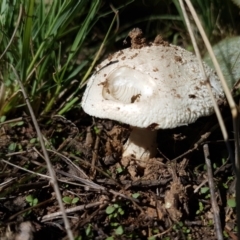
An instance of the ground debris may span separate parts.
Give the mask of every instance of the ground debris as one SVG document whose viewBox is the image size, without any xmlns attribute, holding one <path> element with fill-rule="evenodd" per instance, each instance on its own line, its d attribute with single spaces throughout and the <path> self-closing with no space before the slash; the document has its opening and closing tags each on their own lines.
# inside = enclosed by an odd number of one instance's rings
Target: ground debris
<svg viewBox="0 0 240 240">
<path fill-rule="evenodd" d="M 146 239 L 158 232 L 157 236 L 165 236 L 171 239 L 183 239 L 188 237 L 194 239 L 215 239 L 214 229 L 208 223 L 212 221 L 211 204 L 209 200 L 202 191 L 205 187 L 205 171 L 201 165 L 200 144 L 191 151 L 187 151 L 195 144 L 193 140 L 188 148 L 183 148 L 192 135 L 182 129 L 177 132 L 168 132 L 167 136 L 184 136 L 184 138 L 167 138 L 158 146 L 162 152 L 155 158 L 150 159 L 144 166 L 139 166 L 137 159 L 129 158 L 125 165 L 121 164 L 121 157 L 122 147 L 129 134 L 129 128 L 107 120 L 90 119 L 86 122 L 77 124 L 66 119 L 56 118 L 53 127 L 50 123 L 43 128 L 43 132 L 49 151 L 50 158 L 58 177 L 62 196 L 66 200 L 65 206 L 69 213 L 70 222 L 75 236 L 86 236 L 86 229 L 91 229 L 92 236 L 104 239 L 115 234 L 116 229 L 111 224 L 116 222 L 124 228 L 125 234 L 135 233 L 136 239 Z M 45 233 L 50 231 L 52 235 L 48 239 L 62 239 L 66 235 L 60 215 L 49 222 L 40 222 L 47 217 L 60 211 L 52 188 L 48 180 L 16 168 L 23 167 L 42 174 L 48 174 L 45 168 L 45 163 L 40 154 L 41 150 L 34 130 L 29 120 L 24 120 L 19 124 L 0 125 L 0 138 L 1 158 L 15 164 L 16 167 L 9 166 L 1 162 L 2 171 L 0 177 L 2 184 L 0 193 L 3 197 L 0 202 L 0 221 L 2 225 L 0 229 L 0 239 L 7 239 L 6 231 L 10 220 L 16 224 L 12 236 L 24 232 L 30 222 L 31 225 L 28 232 L 29 240 L 33 235 L 35 239 L 44 239 Z M 215 173 L 215 178 L 218 183 L 226 180 L 229 190 L 221 189 L 229 199 L 235 198 L 232 190 L 233 181 L 225 178 L 231 174 L 231 165 L 227 161 L 222 165 L 220 165 Z M 235 209 L 224 205 L 219 195 L 220 208 L 225 214 L 225 230 L 234 240 L 236 217 Z M 38 204 L 29 211 L 30 203 L 25 200 L 30 194 L 33 200 L 44 205 L 38 207 Z M 174 146 L 174 161 L 166 158 L 173 153 L 172 148 L 168 150 L 169 145 Z M 193 155 L 186 154 L 182 157 L 177 157 L 185 152 L 189 152 Z M 128 172 L 131 165 L 134 177 Z M 196 139 L 205 134 L 200 132 Z M 107 214 L 107 208 L 114 212 Z M 95 163 L 91 163 L 95 155 Z M 189 131 L 196 131 L 194 127 Z M 98 145 L 96 149 L 96 141 L 98 141 Z"/>
</svg>

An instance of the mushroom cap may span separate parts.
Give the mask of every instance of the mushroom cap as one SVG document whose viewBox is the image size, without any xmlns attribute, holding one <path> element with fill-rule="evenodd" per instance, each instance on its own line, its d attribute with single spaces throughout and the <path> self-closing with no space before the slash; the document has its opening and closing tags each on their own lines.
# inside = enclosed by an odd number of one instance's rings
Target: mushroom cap
<svg viewBox="0 0 240 240">
<path fill-rule="evenodd" d="M 138 49 L 128 48 L 115 53 L 105 60 L 98 66 L 96 71 L 89 80 L 84 94 L 82 100 L 82 106 L 85 112 L 95 117 L 111 119 L 125 123 L 136 127 L 156 129 L 172 128 L 194 122 L 200 117 L 212 114 L 214 110 L 212 101 L 206 85 L 206 80 L 200 70 L 198 61 L 195 55 L 188 51 L 180 47 L 168 44 L 166 44 L 148 46 Z M 204 64 L 205 71 L 212 89 L 212 93 L 217 101 L 224 97 L 223 91 L 219 80 L 213 70 Z"/>
</svg>

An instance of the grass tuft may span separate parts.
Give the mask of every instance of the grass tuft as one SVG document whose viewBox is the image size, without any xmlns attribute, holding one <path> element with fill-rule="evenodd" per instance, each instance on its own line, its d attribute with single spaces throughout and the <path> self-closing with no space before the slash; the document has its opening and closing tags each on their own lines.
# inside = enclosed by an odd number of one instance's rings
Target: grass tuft
<svg viewBox="0 0 240 240">
<path fill-rule="evenodd" d="M 98 20 L 97 16 L 100 6 L 100 0 L 88 1 L 77 1 L 73 0 L 67 1 L 42 1 L 30 0 L 21 5 L 21 1 L 2 1 L 1 6 L 1 15 L 0 22 L 1 28 L 0 37 L 1 43 L 0 48 L 0 52 L 5 53 L 1 59 L 1 78 L 4 79 L 1 89 L 6 89 L 1 98 L 1 104 L 0 115 L 6 115 L 15 108 L 23 107 L 25 104 L 21 96 L 17 94 L 19 87 L 12 72 L 9 68 L 9 64 L 13 65 L 19 74 L 22 82 L 28 93 L 32 104 L 37 115 L 44 114 L 53 111 L 53 106 L 60 100 L 61 92 L 67 88 L 71 91 L 71 83 L 80 72 L 92 60 L 91 56 L 79 63 L 78 59 L 75 55 L 80 54 L 89 33 Z M 13 28 L 16 24 L 18 16 L 20 16 L 20 21 L 17 29 Z M 15 35 L 12 40 L 10 37 L 15 29 Z"/>
</svg>

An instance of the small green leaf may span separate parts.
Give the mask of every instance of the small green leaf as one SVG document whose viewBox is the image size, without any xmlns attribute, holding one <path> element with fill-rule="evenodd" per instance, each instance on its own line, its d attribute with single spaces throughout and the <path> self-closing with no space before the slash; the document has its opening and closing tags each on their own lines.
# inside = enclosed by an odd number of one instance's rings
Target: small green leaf
<svg viewBox="0 0 240 240">
<path fill-rule="evenodd" d="M 72 199 L 72 204 L 74 204 L 78 202 L 79 200 L 80 199 L 76 197 Z"/>
<path fill-rule="evenodd" d="M 202 187 L 200 192 L 203 194 L 207 193 L 209 191 L 209 187 Z"/>
<path fill-rule="evenodd" d="M 118 235 L 122 235 L 124 231 L 122 226 L 120 226 L 115 230 L 115 234 Z"/>
<path fill-rule="evenodd" d="M 14 152 L 16 148 L 17 144 L 13 142 L 14 143 L 12 143 L 8 146 L 8 150 L 12 152 Z"/>
<path fill-rule="evenodd" d="M 75 240 L 82 240 L 82 236 L 78 236 L 73 239 Z"/>
<path fill-rule="evenodd" d="M 229 180 L 227 181 L 234 180 L 234 177 L 233 176 L 229 176 L 228 179 Z"/>
<path fill-rule="evenodd" d="M 227 183 L 222 183 L 223 187 L 226 189 L 228 189 L 228 187 Z"/>
<path fill-rule="evenodd" d="M 0 119 L 0 123 L 2 123 L 6 120 L 6 116 L 1 116 Z"/>
<path fill-rule="evenodd" d="M 86 235 L 87 236 L 89 236 L 91 233 L 92 228 L 91 224 L 88 224 L 88 226 L 86 230 L 85 229 Z"/>
<path fill-rule="evenodd" d="M 204 209 L 203 203 L 201 202 L 199 202 L 199 208 L 196 213 L 196 214 L 200 214 Z"/>
<path fill-rule="evenodd" d="M 132 197 L 135 199 L 137 199 L 140 195 L 140 193 L 135 193 L 131 195 L 133 196 Z"/>
<path fill-rule="evenodd" d="M 36 206 L 38 203 L 38 199 L 36 198 L 34 198 L 32 202 L 33 206 Z"/>
<path fill-rule="evenodd" d="M 236 199 L 234 198 L 229 198 L 227 201 L 228 206 L 232 208 L 235 208 L 236 206 Z"/>
<path fill-rule="evenodd" d="M 208 222 L 209 227 L 210 226 L 213 226 L 214 224 L 213 220 L 211 218 Z"/>
<path fill-rule="evenodd" d="M 119 207 L 118 212 L 120 215 L 124 215 L 124 210 L 120 208 Z"/>
<path fill-rule="evenodd" d="M 104 240 L 114 240 L 114 237 L 110 236 L 112 237 L 108 237 Z"/>
<path fill-rule="evenodd" d="M 33 201 L 34 206 L 38 204 L 38 199 L 36 198 L 34 198 Z"/>
<path fill-rule="evenodd" d="M 211 197 L 210 193 L 209 195 L 208 193 L 205 197 L 205 199 L 210 199 Z"/>
<path fill-rule="evenodd" d="M 156 237 L 154 236 L 152 236 L 147 239 L 149 240 L 156 240 Z"/>
<path fill-rule="evenodd" d="M 69 204 L 73 203 L 72 202 L 72 199 L 70 197 L 66 196 L 67 197 L 63 197 L 63 199 L 62 199 L 64 203 Z"/>
<path fill-rule="evenodd" d="M 222 164 L 224 164 L 228 161 L 227 160 L 226 158 L 222 158 Z"/>
<path fill-rule="evenodd" d="M 31 138 L 29 142 L 32 144 L 33 144 L 38 140 L 36 138 L 32 138 L 32 140 Z"/>
<path fill-rule="evenodd" d="M 178 224 L 180 227 L 183 227 L 183 222 L 180 221 Z"/>
<path fill-rule="evenodd" d="M 177 229 L 177 225 L 175 223 L 172 227 L 173 230 L 176 230 Z"/>
<path fill-rule="evenodd" d="M 110 225 L 114 227 L 120 226 L 119 225 L 119 223 L 115 222 L 110 223 Z"/>
<path fill-rule="evenodd" d="M 106 213 L 108 214 L 112 214 L 115 210 L 116 208 L 112 205 L 108 206 L 106 209 Z"/>
<path fill-rule="evenodd" d="M 33 200 L 33 196 L 32 195 L 28 195 L 27 197 L 26 195 L 26 201 L 28 202 L 32 202 Z"/>
<path fill-rule="evenodd" d="M 22 121 L 20 121 L 16 123 L 16 126 L 21 126 L 25 123 Z"/>
<path fill-rule="evenodd" d="M 225 231 L 223 231 L 223 233 L 224 237 L 228 239 L 229 236 L 227 232 Z"/>
<path fill-rule="evenodd" d="M 119 174 L 123 172 L 125 170 L 121 167 L 120 167 L 116 169 L 117 173 L 119 173 Z"/>
<path fill-rule="evenodd" d="M 94 126 L 94 130 L 96 135 L 100 134 L 101 130 L 102 129 L 97 128 L 99 127 Z"/>
<path fill-rule="evenodd" d="M 20 151 L 23 149 L 21 144 L 17 144 L 17 147 L 19 150 Z"/>
<path fill-rule="evenodd" d="M 171 240 L 170 237 L 165 237 L 164 240 Z"/>
</svg>

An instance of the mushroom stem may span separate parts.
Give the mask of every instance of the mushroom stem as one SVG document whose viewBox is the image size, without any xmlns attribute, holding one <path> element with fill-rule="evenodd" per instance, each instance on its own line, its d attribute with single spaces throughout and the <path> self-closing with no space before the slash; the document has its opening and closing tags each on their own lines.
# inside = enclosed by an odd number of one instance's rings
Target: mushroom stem
<svg viewBox="0 0 240 240">
<path fill-rule="evenodd" d="M 126 157 L 133 156 L 137 159 L 142 161 L 146 161 L 155 156 L 156 152 L 156 147 L 157 131 L 152 131 L 148 129 L 144 128 L 141 128 L 133 127 L 132 131 L 128 139 L 123 148 L 123 153 L 122 157 Z"/>
</svg>

